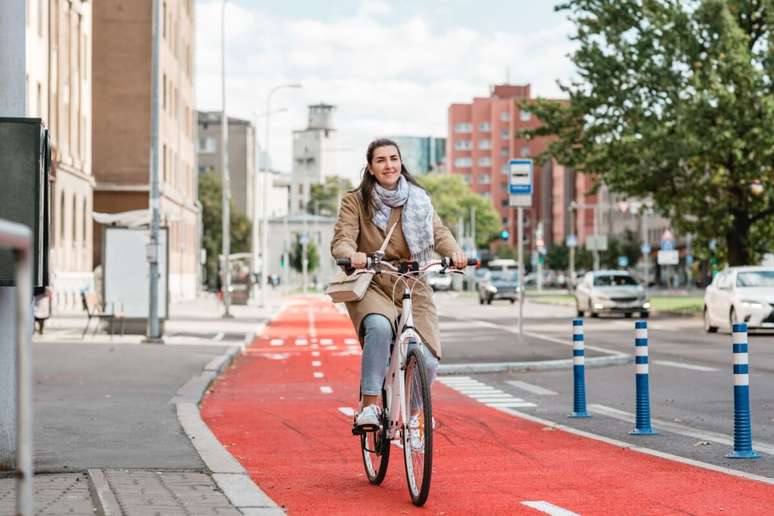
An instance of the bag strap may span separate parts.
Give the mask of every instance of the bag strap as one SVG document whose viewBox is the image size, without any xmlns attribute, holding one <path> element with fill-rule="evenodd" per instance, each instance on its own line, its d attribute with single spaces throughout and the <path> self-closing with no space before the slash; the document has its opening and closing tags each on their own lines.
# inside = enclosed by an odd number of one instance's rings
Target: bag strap
<svg viewBox="0 0 774 516">
<path fill-rule="evenodd" d="M 387 234 L 385 239 L 381 247 L 378 252 L 380 253 L 384 253 L 388 244 L 392 234 L 395 228 L 398 223 L 398 221 L 396 221 L 392 226 Z"/>
</svg>

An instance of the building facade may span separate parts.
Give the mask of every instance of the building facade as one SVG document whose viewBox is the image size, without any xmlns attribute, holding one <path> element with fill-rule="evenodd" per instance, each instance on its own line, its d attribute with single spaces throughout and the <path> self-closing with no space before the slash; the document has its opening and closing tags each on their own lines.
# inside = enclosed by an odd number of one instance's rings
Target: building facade
<svg viewBox="0 0 774 516">
<path fill-rule="evenodd" d="M 230 190 L 231 196 L 235 209 L 252 221 L 255 210 L 256 172 L 255 128 L 252 122 L 238 118 L 228 117 L 228 154 Z M 222 178 L 221 161 L 222 128 L 221 123 L 222 113 L 218 112 L 197 112 L 198 126 L 198 142 L 197 147 L 198 173 L 214 172 Z"/>
<path fill-rule="evenodd" d="M 93 5 L 93 108 L 93 168 L 96 181 L 93 210 L 104 214 L 149 209 L 150 154 L 151 150 L 152 2 L 128 2 L 121 0 L 100 0 Z M 169 297 L 172 301 L 195 297 L 199 249 L 198 228 L 196 156 L 195 148 L 196 130 L 193 78 L 194 46 L 194 0 L 160 0 L 161 44 L 159 50 L 159 175 L 161 194 L 160 205 L 162 225 L 169 230 Z M 94 226 L 94 264 L 101 263 L 101 226 Z"/>
<path fill-rule="evenodd" d="M 407 136 L 393 136 L 389 138 L 397 143 L 400 149 L 402 161 L 411 174 L 416 176 L 420 176 L 439 169 L 443 166 L 446 156 L 446 138 Z"/>
<path fill-rule="evenodd" d="M 293 131 L 293 158 L 291 175 L 290 214 L 303 212 L 310 198 L 311 186 L 322 182 L 323 178 L 337 173 L 335 153 L 337 140 L 333 117 L 335 106 L 321 103 L 309 106 L 307 129 Z"/>
<path fill-rule="evenodd" d="M 524 139 L 520 131 L 538 127 L 539 121 L 528 111 L 520 107 L 520 103 L 531 99 L 530 85 L 515 85 L 505 84 L 493 86 L 488 97 L 476 97 L 469 103 L 455 103 L 450 106 L 448 113 L 447 168 L 451 173 L 461 175 L 476 193 L 489 199 L 500 215 L 502 227 L 509 232 L 509 243 L 515 244 L 517 230 L 516 209 L 509 207 L 509 160 L 523 158 L 535 158 L 547 148 L 547 138 Z M 584 212 L 573 221 L 568 214 L 571 201 L 581 199 L 586 203 L 595 203 L 595 196 L 585 196 L 591 185 L 590 180 L 551 160 L 543 165 L 535 164 L 533 171 L 533 195 L 531 208 L 525 209 L 525 243 L 528 249 L 533 248 L 538 227 L 542 226 L 544 244 L 562 243 L 567 235 L 576 233 L 572 227 L 580 228 L 582 236 L 591 225 Z"/>
<path fill-rule="evenodd" d="M 51 152 L 51 185 L 50 278 L 54 296 L 54 310 L 67 311 L 80 309 L 80 291 L 93 288 L 92 260 L 93 234 L 92 220 L 94 177 L 92 171 L 92 143 L 91 136 L 92 114 L 92 1 L 46 0 L 26 3 L 26 50 L 27 116 L 41 118 L 50 132 Z"/>
</svg>

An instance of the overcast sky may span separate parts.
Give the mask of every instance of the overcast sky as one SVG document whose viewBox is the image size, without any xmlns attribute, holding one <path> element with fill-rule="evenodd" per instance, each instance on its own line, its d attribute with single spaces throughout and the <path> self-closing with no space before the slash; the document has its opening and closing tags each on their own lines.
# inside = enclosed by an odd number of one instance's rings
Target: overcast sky
<svg viewBox="0 0 774 516">
<path fill-rule="evenodd" d="M 531 83 L 534 96 L 559 97 L 556 79 L 569 80 L 574 68 L 567 56 L 575 46 L 568 38 L 573 28 L 562 13 L 553 12 L 554 0 L 229 0 L 226 9 L 226 76 L 227 110 L 230 116 L 252 118 L 265 111 L 266 95 L 273 86 L 291 82 L 303 83 L 303 90 L 285 89 L 272 96 L 272 107 L 288 109 L 272 116 L 270 149 L 274 168 L 290 172 L 292 130 L 306 128 L 307 105 L 322 102 L 336 105 L 340 175 L 356 179 L 362 166 L 367 143 L 375 137 L 389 135 L 446 136 L 447 108 L 452 102 L 470 102 L 474 96 L 487 96 L 491 84 L 505 82 L 509 73 L 513 84 Z M 196 0 L 196 82 L 197 110 L 221 110 L 220 27 L 221 0 Z M 263 147 L 265 120 L 259 120 L 259 143 Z"/>
</svg>

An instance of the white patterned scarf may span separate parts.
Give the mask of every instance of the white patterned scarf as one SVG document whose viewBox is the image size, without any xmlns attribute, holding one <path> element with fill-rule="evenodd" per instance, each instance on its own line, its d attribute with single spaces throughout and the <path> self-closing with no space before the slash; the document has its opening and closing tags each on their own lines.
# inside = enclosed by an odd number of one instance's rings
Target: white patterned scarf
<svg viewBox="0 0 774 516">
<path fill-rule="evenodd" d="M 430 198 L 423 189 L 411 184 L 401 175 L 396 189 L 388 190 L 375 183 L 373 201 L 375 209 L 373 220 L 376 226 L 386 232 L 388 222 L 392 208 L 404 206 L 402 217 L 402 229 L 409 248 L 412 260 L 416 260 L 422 264 L 432 259 L 434 250 L 433 219 L 434 212 Z"/>
</svg>

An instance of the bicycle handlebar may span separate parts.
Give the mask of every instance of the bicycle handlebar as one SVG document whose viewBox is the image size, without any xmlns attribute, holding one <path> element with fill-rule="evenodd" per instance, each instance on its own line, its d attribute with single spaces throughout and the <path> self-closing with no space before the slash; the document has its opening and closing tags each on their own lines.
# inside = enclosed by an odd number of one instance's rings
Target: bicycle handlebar
<svg viewBox="0 0 774 516">
<path fill-rule="evenodd" d="M 337 266 L 342 266 L 346 271 L 348 275 L 355 269 L 351 266 L 351 258 L 340 258 L 336 260 Z M 444 270 L 453 267 L 453 261 L 451 257 L 442 257 L 441 260 L 430 264 L 439 264 Z M 369 254 L 367 257 L 366 269 L 372 268 L 381 261 L 381 258 L 377 259 L 374 254 Z M 408 265 L 407 270 L 418 271 L 418 262 L 414 261 L 409 262 L 401 262 L 401 265 Z M 466 266 L 479 266 L 479 261 L 475 258 L 467 258 Z"/>
</svg>

